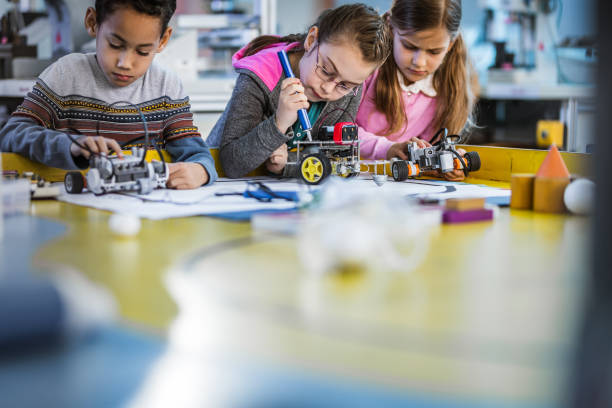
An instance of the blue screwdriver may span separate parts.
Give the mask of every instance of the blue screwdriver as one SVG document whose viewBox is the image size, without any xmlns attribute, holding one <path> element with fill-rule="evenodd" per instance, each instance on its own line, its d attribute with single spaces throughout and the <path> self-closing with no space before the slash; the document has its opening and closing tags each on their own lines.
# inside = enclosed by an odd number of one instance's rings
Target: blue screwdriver
<svg viewBox="0 0 612 408">
<path fill-rule="evenodd" d="M 309 119 L 306 109 L 303 108 L 297 111 L 300 122 L 302 127 L 307 136 L 308 141 L 312 141 L 311 132 L 312 126 Z M 285 51 L 283 49 L 277 53 L 284 72 L 287 78 L 296 78 L 292 71 L 288 57 Z"/>
</svg>

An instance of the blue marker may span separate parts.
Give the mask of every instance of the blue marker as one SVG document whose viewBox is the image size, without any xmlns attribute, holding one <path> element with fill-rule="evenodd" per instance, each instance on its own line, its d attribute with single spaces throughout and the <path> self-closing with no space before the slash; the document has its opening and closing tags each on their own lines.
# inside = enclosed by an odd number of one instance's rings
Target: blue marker
<svg viewBox="0 0 612 408">
<path fill-rule="evenodd" d="M 310 141 L 312 140 L 310 131 L 312 128 L 306 109 L 302 109 L 298 110 L 298 117 L 302 126 L 303 130 L 307 133 L 308 140 Z M 288 57 L 285 51 L 282 50 L 277 53 L 284 72 L 286 77 L 291 78 L 296 78 L 292 71 Z"/>
</svg>

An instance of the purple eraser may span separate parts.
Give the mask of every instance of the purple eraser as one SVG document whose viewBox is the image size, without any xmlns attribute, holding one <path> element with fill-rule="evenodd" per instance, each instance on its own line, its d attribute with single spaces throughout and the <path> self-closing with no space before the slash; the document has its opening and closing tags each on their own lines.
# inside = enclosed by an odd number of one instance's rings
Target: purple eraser
<svg viewBox="0 0 612 408">
<path fill-rule="evenodd" d="M 487 209 L 483 208 L 481 209 L 477 209 L 464 211 L 450 210 L 445 210 L 443 213 L 442 219 L 444 223 L 461 223 L 466 222 L 479 221 L 492 220 L 494 213 L 492 209 Z"/>
</svg>

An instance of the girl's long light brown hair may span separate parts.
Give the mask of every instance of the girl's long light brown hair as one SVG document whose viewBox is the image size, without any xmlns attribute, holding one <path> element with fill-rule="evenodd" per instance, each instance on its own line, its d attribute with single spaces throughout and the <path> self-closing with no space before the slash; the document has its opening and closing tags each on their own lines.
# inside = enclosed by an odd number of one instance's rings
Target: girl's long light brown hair
<svg viewBox="0 0 612 408">
<path fill-rule="evenodd" d="M 475 100 L 471 85 L 473 70 L 468 60 L 466 47 L 459 30 L 461 18 L 461 0 L 394 0 L 391 9 L 386 15 L 392 26 L 402 31 L 416 32 L 443 27 L 447 30 L 453 42 L 443 62 L 434 74 L 433 85 L 437 93 L 436 102 L 436 111 L 432 127 L 434 132 L 442 127 L 448 128 L 451 133 L 460 134 L 470 123 Z M 375 103 L 377 110 L 384 113 L 389 124 L 384 134 L 388 136 L 405 128 L 407 121 L 402 99 L 401 89 L 397 74 L 398 68 L 393 57 L 389 57 L 380 69 L 376 84 Z"/>
<path fill-rule="evenodd" d="M 359 3 L 345 5 L 332 9 L 328 9 L 321 13 L 317 20 L 311 27 L 316 26 L 318 30 L 317 40 L 321 42 L 347 41 L 358 46 L 365 61 L 380 65 L 386 60 L 390 53 L 391 36 L 389 27 L 384 20 L 374 8 Z M 300 42 L 302 46 L 308 34 L 293 34 L 283 37 L 266 35 L 255 38 L 248 46 L 245 52 L 245 56 L 253 55 L 264 47 L 276 43 Z"/>
</svg>

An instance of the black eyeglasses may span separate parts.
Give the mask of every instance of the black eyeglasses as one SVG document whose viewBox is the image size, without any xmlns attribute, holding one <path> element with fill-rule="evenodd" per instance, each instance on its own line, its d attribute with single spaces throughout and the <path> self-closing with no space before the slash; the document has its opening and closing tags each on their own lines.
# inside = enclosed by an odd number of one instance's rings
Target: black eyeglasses
<svg viewBox="0 0 612 408">
<path fill-rule="evenodd" d="M 350 86 L 342 81 L 336 81 L 337 76 L 339 75 L 331 73 L 323 66 L 319 64 L 319 46 L 318 43 L 316 47 L 317 51 L 316 58 L 315 72 L 320 79 L 326 82 L 332 82 L 336 85 L 334 89 L 337 92 L 344 95 L 345 94 L 352 93 L 354 97 L 357 95 L 357 85 Z"/>
</svg>

